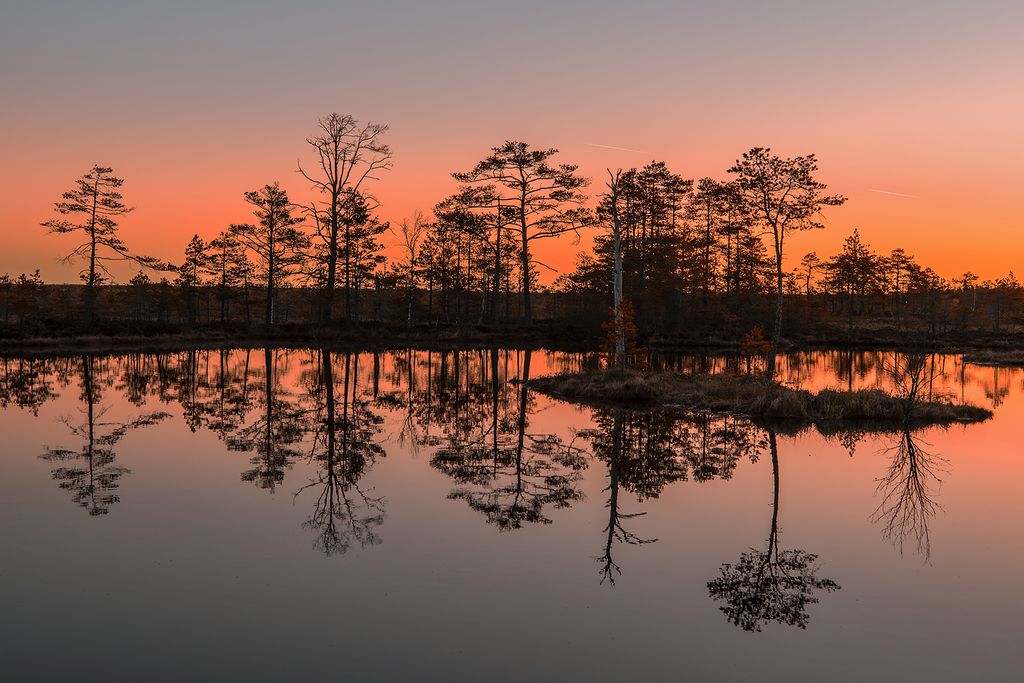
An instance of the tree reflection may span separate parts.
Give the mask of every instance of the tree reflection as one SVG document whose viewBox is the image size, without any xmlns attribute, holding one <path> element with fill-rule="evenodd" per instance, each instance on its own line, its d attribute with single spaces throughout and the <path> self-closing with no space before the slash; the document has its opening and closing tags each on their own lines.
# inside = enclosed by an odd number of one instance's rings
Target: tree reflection
<svg viewBox="0 0 1024 683">
<path fill-rule="evenodd" d="M 615 542 L 633 545 L 639 545 L 656 542 L 655 538 L 645 539 L 625 528 L 622 521 L 645 515 L 647 512 L 625 513 L 619 509 L 619 493 L 620 485 L 630 486 L 631 481 L 628 475 L 643 472 L 648 474 L 635 479 L 632 483 L 643 482 L 642 490 L 660 489 L 664 484 L 660 477 L 656 479 L 648 473 L 659 471 L 675 474 L 673 467 L 651 467 L 646 463 L 637 467 L 638 462 L 645 460 L 644 455 L 653 452 L 662 455 L 666 452 L 663 448 L 643 451 L 639 454 L 626 452 L 624 446 L 626 441 L 623 410 L 617 409 L 597 417 L 598 435 L 594 440 L 594 454 L 606 462 L 608 469 L 608 500 L 605 506 L 609 515 L 605 530 L 604 552 L 597 558 L 600 566 L 601 584 L 607 583 L 614 585 L 616 576 L 621 574 L 621 567 L 613 560 L 613 550 Z M 626 474 L 626 481 L 622 481 L 623 468 Z M 630 440 L 631 446 L 637 442 Z"/>
<path fill-rule="evenodd" d="M 719 577 L 707 583 L 712 600 L 725 602 L 720 609 L 731 623 L 747 631 L 761 631 L 764 624 L 774 622 L 806 629 L 809 619 L 807 606 L 818 602 L 817 591 L 831 592 L 841 588 L 834 580 L 817 577 L 817 555 L 803 550 L 779 550 L 779 463 L 775 431 L 768 429 L 768 439 L 772 462 L 774 487 L 772 520 L 766 550 L 752 549 L 742 553 L 736 564 L 722 564 Z"/>
<path fill-rule="evenodd" d="M 296 493 L 296 498 L 306 490 L 317 491 L 313 511 L 303 526 L 316 532 L 315 547 L 326 555 L 345 554 L 355 543 L 363 547 L 380 544 L 381 540 L 377 530 L 385 519 L 385 498 L 373 496 L 358 483 L 378 457 L 385 457 L 385 451 L 374 439 L 381 430 L 381 421 L 359 396 L 357 388 L 358 369 L 357 358 L 348 353 L 344 354 L 340 410 L 336 394 L 336 381 L 332 355 L 328 350 L 320 350 L 320 370 L 315 374 L 310 393 L 315 403 L 313 422 L 317 425 L 311 448 L 311 459 L 319 465 L 316 477 Z"/>
<path fill-rule="evenodd" d="M 94 377 L 94 359 L 89 356 L 81 356 L 81 400 L 85 405 L 83 422 L 74 425 L 69 418 L 61 419 L 72 434 L 83 442 L 79 449 L 47 448 L 41 458 L 62 464 L 51 472 L 61 488 L 71 492 L 73 501 L 95 516 L 109 513 L 111 506 L 120 500 L 117 491 L 121 477 L 130 471 L 126 468 L 116 464 L 116 454 L 114 448 L 127 434 L 135 429 L 152 425 L 168 417 L 167 412 L 153 412 L 125 422 L 103 421 L 107 409 L 98 407 L 100 397 Z"/>
<path fill-rule="evenodd" d="M 658 539 L 645 539 L 625 528 L 623 521 L 642 516 L 646 512 L 624 513 L 620 508 L 620 489 L 634 495 L 639 503 L 659 496 L 666 485 L 691 478 L 697 483 L 730 478 L 740 458 L 745 456 L 756 461 L 763 440 L 753 424 L 731 417 L 702 413 L 690 414 L 664 410 L 632 411 L 613 409 L 594 413 L 595 428 L 581 433 L 591 441 L 594 456 L 608 467 L 607 504 L 609 518 L 604 530 L 605 535 L 603 552 L 599 557 L 601 581 L 614 585 L 616 576 L 621 575 L 621 568 L 613 558 L 615 544 L 640 545 L 653 542 Z"/>
<path fill-rule="evenodd" d="M 302 453 L 299 445 L 306 433 L 305 412 L 288 393 L 281 388 L 277 379 L 278 372 L 277 354 L 268 346 L 264 352 L 264 378 L 262 395 L 259 401 L 260 415 L 252 422 L 227 435 L 226 440 L 229 450 L 256 453 L 251 462 L 254 467 L 243 472 L 241 478 L 273 493 L 277 485 L 283 482 L 285 472 Z"/>
<path fill-rule="evenodd" d="M 449 430 L 431 459 L 432 465 L 458 482 L 459 486 L 449 493 L 448 498 L 464 501 L 502 531 L 520 529 L 524 524 L 552 522 L 544 510 L 549 507 L 556 509 L 568 507 L 583 496 L 578 487 L 582 470 L 587 466 L 583 451 L 572 444 L 566 444 L 554 435 L 533 435 L 527 433 L 528 417 L 533 407 L 528 387 L 531 351 L 523 352 L 522 371 L 513 415 L 509 415 L 508 404 L 501 395 L 510 385 L 499 381 L 497 351 L 491 352 L 491 395 L 489 413 L 482 402 L 476 407 L 484 410 L 468 424 L 459 420 L 457 428 Z"/>
<path fill-rule="evenodd" d="M 52 369 L 46 361 L 27 359 L 1 359 L 0 364 L 0 408 L 5 408 L 10 405 L 29 410 L 35 415 L 44 404 L 55 397 L 52 378 Z"/>
<path fill-rule="evenodd" d="M 873 521 L 882 525 L 884 537 L 898 547 L 902 556 L 905 543 L 908 539 L 913 539 L 919 552 L 926 562 L 930 562 L 931 550 L 929 526 L 931 520 L 941 508 L 935 497 L 935 490 L 941 482 L 939 474 L 947 464 L 947 460 L 923 450 L 921 440 L 913 434 L 907 426 L 899 434 L 897 444 L 887 450 L 892 458 L 884 475 L 878 482 L 878 490 L 881 500 L 873 516 Z"/>
</svg>

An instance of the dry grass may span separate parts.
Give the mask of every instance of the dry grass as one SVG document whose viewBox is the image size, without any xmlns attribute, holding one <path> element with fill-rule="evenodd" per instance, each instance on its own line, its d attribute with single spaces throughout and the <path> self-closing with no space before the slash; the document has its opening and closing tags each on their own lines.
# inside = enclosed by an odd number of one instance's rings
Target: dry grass
<svg viewBox="0 0 1024 683">
<path fill-rule="evenodd" d="M 828 389 L 816 393 L 789 388 L 757 377 L 728 375 L 688 374 L 631 370 L 608 370 L 597 372 L 550 376 L 531 380 L 531 386 L 541 392 L 570 401 L 595 405 L 629 405 L 633 407 L 665 407 L 737 414 L 757 419 L 803 423 L 878 423 L 882 426 L 907 423 L 918 425 L 981 421 L 991 417 L 992 412 L 974 405 L 939 402 L 918 402 L 910 404 L 905 400 L 878 390 L 840 391 Z"/>
<path fill-rule="evenodd" d="M 977 365 L 981 365 L 1011 367 L 1024 367 L 1024 350 L 1016 349 L 989 349 L 971 352 L 964 355 L 964 362 Z"/>
</svg>

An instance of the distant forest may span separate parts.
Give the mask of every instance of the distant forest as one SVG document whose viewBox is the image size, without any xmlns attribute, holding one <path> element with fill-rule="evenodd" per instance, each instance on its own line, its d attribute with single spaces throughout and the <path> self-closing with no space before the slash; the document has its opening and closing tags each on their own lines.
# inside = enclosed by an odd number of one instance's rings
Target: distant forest
<svg viewBox="0 0 1024 683">
<path fill-rule="evenodd" d="M 834 255 L 788 253 L 790 232 L 824 228 L 823 210 L 846 201 L 821 182 L 815 155 L 781 158 L 765 147 L 748 150 L 719 178 L 688 179 L 656 160 L 640 168 L 614 170 L 594 184 L 554 150 L 511 140 L 494 149 L 471 168 L 452 172 L 454 193 L 394 226 L 380 219 L 373 187 L 393 165 L 386 127 L 334 113 L 319 120 L 297 182 L 314 189 L 314 202 L 297 204 L 276 181 L 245 194 L 253 215 L 214 234 L 194 235 L 175 259 L 138 254 L 119 238 L 119 219 L 131 211 L 113 168 L 97 165 L 80 177 L 55 205 L 55 216 L 41 225 L 72 247 L 63 259 L 81 266 L 79 285 L 45 285 L 38 274 L 0 275 L 0 329 L 7 338 L 91 333 L 148 334 L 197 330 L 342 329 L 377 323 L 393 327 L 556 325 L 596 336 L 610 327 L 619 340 L 682 337 L 753 343 L 792 336 L 813 339 L 962 335 L 1003 335 L 1017 328 L 1023 295 L 1015 275 L 984 281 L 970 271 L 948 281 L 901 249 L 877 254 L 854 228 Z M 586 230 L 593 235 L 593 248 L 577 254 L 575 269 L 546 286 L 539 284 L 539 273 L 552 268 L 535 257 L 536 242 Z M 116 261 L 136 263 L 139 272 L 126 283 L 116 283 L 108 267 Z M 385 242 L 397 242 L 394 259 L 384 258 Z"/>
</svg>

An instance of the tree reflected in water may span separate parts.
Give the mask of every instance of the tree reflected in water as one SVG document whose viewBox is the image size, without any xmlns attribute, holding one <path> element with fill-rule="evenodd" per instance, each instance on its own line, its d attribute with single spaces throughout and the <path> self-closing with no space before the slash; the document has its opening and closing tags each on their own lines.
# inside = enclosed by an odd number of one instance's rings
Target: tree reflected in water
<svg viewBox="0 0 1024 683">
<path fill-rule="evenodd" d="M 580 433 L 591 441 L 593 456 L 607 466 L 608 520 L 605 529 L 603 552 L 598 558 L 601 582 L 613 585 L 622 570 L 613 557 L 615 544 L 642 545 L 658 540 L 643 538 L 625 527 L 624 521 L 643 516 L 646 512 L 624 513 L 620 508 L 620 490 L 632 494 L 639 504 L 658 497 L 667 484 L 690 479 L 698 483 L 730 478 L 739 460 L 744 457 L 756 462 L 763 439 L 754 425 L 734 417 L 664 410 L 629 411 L 621 409 L 597 410 L 593 418 L 595 428 Z"/>
<path fill-rule="evenodd" d="M 772 461 L 774 489 L 772 518 L 766 550 L 752 549 L 742 553 L 736 564 L 722 564 L 719 577 L 708 583 L 709 594 L 713 600 L 726 603 L 719 607 L 730 622 L 746 631 L 761 631 L 763 625 L 774 622 L 806 629 L 809 619 L 807 606 L 818 602 L 817 591 L 831 592 L 841 588 L 834 580 L 817 577 L 817 555 L 803 550 L 779 550 L 779 464 L 776 433 L 769 428 L 768 440 Z"/>
<path fill-rule="evenodd" d="M 355 544 L 364 547 L 381 543 L 377 529 L 385 519 L 385 498 L 370 495 L 370 491 L 360 485 L 360 480 L 377 459 L 385 456 L 385 451 L 375 440 L 381 429 L 381 418 L 373 413 L 358 392 L 358 357 L 348 353 L 343 354 L 340 405 L 336 395 L 337 385 L 332 354 L 326 350 L 320 350 L 318 371 L 314 371 L 309 392 L 315 406 L 310 416 L 316 428 L 312 438 L 310 459 L 318 466 L 316 476 L 295 494 L 296 498 L 309 489 L 316 492 L 313 511 L 303 526 L 316 532 L 315 547 L 326 555 L 344 554 Z"/>
<path fill-rule="evenodd" d="M 94 358 L 83 355 L 80 360 L 81 384 L 81 400 L 85 405 L 81 423 L 73 423 L 69 417 L 61 419 L 73 436 L 81 440 L 82 444 L 78 449 L 60 448 L 46 448 L 43 459 L 61 464 L 52 471 L 52 476 L 59 484 L 60 488 L 70 491 L 74 502 L 86 509 L 92 517 L 109 513 L 111 506 L 121 500 L 117 492 L 121 477 L 130 472 L 127 468 L 116 464 L 115 446 L 133 430 L 152 425 L 170 416 L 167 412 L 151 412 L 125 422 L 106 421 L 104 417 L 110 408 L 99 406 L 101 397 L 94 378 Z"/>
<path fill-rule="evenodd" d="M 26 359 L 6 359 L 0 359 L 0 410 L 12 405 L 31 411 L 35 415 L 44 404 L 56 396 L 53 387 L 53 375 L 51 365 L 42 360 Z"/>
<path fill-rule="evenodd" d="M 939 475 L 947 466 L 947 460 L 923 450 L 921 440 L 906 426 L 898 436 L 896 445 L 887 450 L 891 460 L 884 475 L 878 481 L 879 504 L 871 519 L 881 525 L 883 537 L 894 544 L 903 555 L 906 540 L 912 539 L 918 551 L 927 563 L 931 560 L 931 547 L 929 526 L 932 518 L 942 509 L 936 498 L 936 491 L 941 482 Z"/>
<path fill-rule="evenodd" d="M 306 411 L 298 405 L 295 397 L 281 387 L 278 378 L 277 353 L 267 346 L 264 353 L 263 390 L 258 402 L 259 412 L 255 420 L 228 434 L 226 440 L 229 450 L 256 453 L 251 462 L 254 467 L 243 472 L 240 478 L 272 493 L 284 479 L 285 472 L 303 452 L 300 446 L 308 428 Z"/>
<path fill-rule="evenodd" d="M 530 374 L 531 350 L 523 351 L 520 381 L 515 388 L 516 399 L 513 408 L 503 394 L 514 387 L 499 380 L 497 351 L 491 351 L 491 398 L 489 407 L 482 403 L 474 406 L 482 412 L 467 422 L 457 419 L 432 457 L 431 464 L 457 482 L 458 486 L 449 493 L 449 499 L 466 501 L 470 508 L 484 515 L 488 523 L 503 531 L 521 528 L 525 524 L 552 523 L 545 508 L 562 509 L 583 498 L 578 485 L 586 462 L 583 451 L 553 435 L 534 435 L 527 432 L 533 402 L 528 385 Z"/>
</svg>

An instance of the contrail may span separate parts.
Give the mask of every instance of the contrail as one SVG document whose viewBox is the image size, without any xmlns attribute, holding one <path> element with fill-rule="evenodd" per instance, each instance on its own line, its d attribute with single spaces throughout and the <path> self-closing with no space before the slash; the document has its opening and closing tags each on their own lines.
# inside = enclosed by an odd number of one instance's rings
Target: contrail
<svg viewBox="0 0 1024 683">
<path fill-rule="evenodd" d="M 902 193 L 878 189 L 869 189 L 869 191 L 882 194 L 893 196 L 908 198 L 918 198 L 914 195 Z"/>
<path fill-rule="evenodd" d="M 595 143 L 586 143 L 590 146 L 607 149 L 613 150 L 630 152 L 635 153 L 643 153 L 642 151 L 633 149 L 615 146 L 601 144 Z"/>
</svg>

